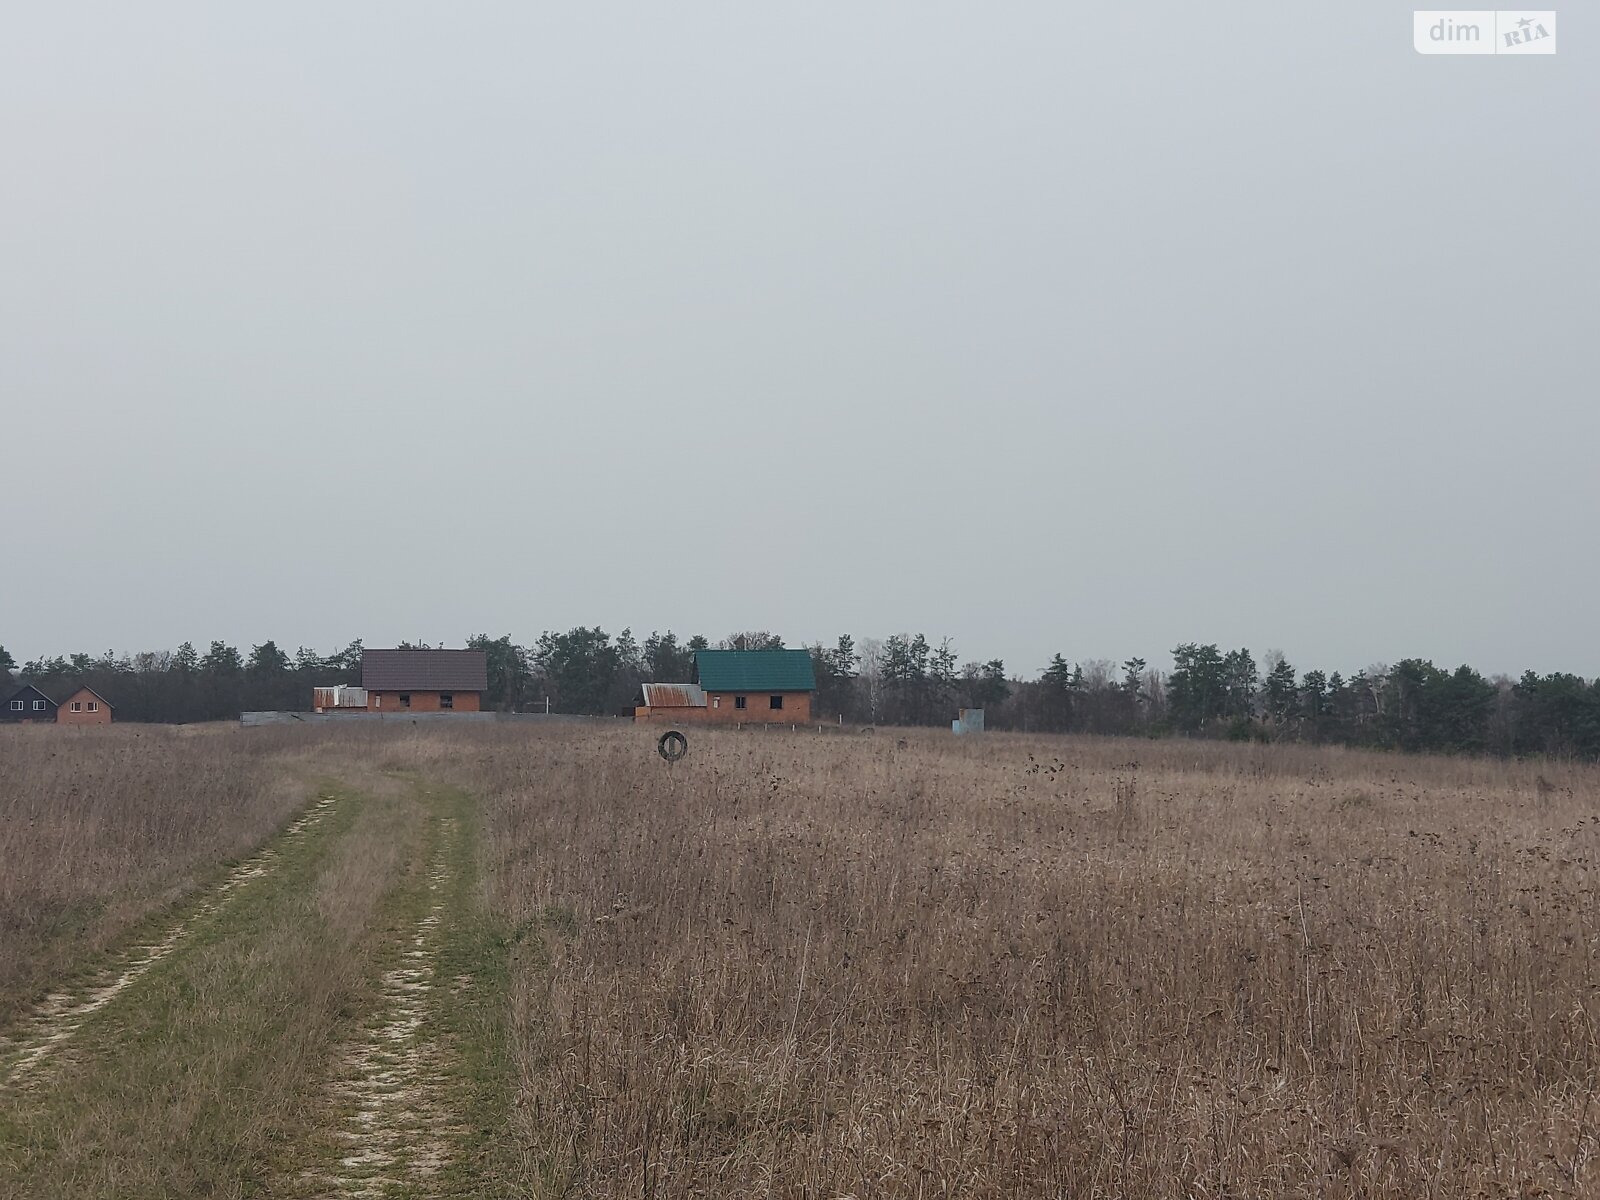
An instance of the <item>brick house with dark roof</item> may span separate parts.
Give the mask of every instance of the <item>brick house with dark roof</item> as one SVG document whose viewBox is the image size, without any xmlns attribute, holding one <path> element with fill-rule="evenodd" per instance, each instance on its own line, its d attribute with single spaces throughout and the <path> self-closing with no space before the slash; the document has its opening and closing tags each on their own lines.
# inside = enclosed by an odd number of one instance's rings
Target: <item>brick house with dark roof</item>
<svg viewBox="0 0 1600 1200">
<path fill-rule="evenodd" d="M 487 657 L 484 651 L 433 649 L 374 649 L 361 652 L 362 688 L 367 692 L 367 710 L 394 713 L 404 712 L 481 711 L 487 687 Z"/>
</svg>

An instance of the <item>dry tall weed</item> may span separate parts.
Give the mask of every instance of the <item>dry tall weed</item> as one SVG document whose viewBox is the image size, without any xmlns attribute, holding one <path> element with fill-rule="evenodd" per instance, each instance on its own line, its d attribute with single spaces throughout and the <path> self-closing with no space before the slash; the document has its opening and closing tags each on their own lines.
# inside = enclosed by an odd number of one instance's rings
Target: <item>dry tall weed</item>
<svg viewBox="0 0 1600 1200">
<path fill-rule="evenodd" d="M 351 775 L 368 756 L 366 736 L 334 738 L 297 730 L 245 730 L 223 725 L 206 727 L 115 726 L 103 728 L 16 727 L 0 729 L 0 1027 L 43 988 L 117 941 L 148 914 L 187 895 L 201 879 L 265 841 L 304 802 L 317 774 L 334 769 Z"/>
<path fill-rule="evenodd" d="M 515 988 L 522 1040 L 520 1135 L 583 1195 L 1130 1196 L 1585 1194 L 1595 1147 L 1595 867 L 1600 776 L 1587 769 L 1377 756 L 1327 749 L 1094 740 L 912 736 L 904 750 L 884 740 L 699 732 L 687 762 L 669 770 L 638 730 L 494 731 L 411 748 L 487 797 L 493 901 L 547 946 L 548 962 L 525 954 Z"/>
<path fill-rule="evenodd" d="M 530 1185 L 575 1195 L 1078 1196 L 1333 1196 L 1586 1195 L 1596 1190 L 1595 873 L 1600 772 L 1571 766 L 1375 756 L 1333 749 L 1010 737 L 873 739 L 697 731 L 688 760 L 671 769 L 654 756 L 651 730 L 558 725 L 317 731 L 113 731 L 80 740 L 6 731 L 0 765 L 0 977 L 16 996 L 78 954 L 62 929 L 105 940 L 194 877 L 263 840 L 304 797 L 303 776 L 406 769 L 461 782 L 482 799 L 487 896 L 515 937 L 512 1034 L 521 1095 L 508 1134 Z M 316 892 L 324 911 L 341 912 L 336 872 Z"/>
</svg>

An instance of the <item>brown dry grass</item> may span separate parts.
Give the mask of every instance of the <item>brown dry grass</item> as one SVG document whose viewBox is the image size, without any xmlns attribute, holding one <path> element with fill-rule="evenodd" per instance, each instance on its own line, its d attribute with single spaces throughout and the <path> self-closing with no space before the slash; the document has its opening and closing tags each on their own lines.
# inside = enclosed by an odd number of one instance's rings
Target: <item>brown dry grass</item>
<svg viewBox="0 0 1600 1200">
<path fill-rule="evenodd" d="M 0 1094 L 0 1194 L 7 1197 L 142 1200 L 159 1197 L 299 1195 L 299 1176 L 313 1162 L 311 1137 L 325 1116 L 319 1101 L 320 1076 L 349 1032 L 352 1014 L 365 1011 L 371 1000 L 374 953 L 386 937 L 397 882 L 418 873 L 420 812 L 395 788 L 388 796 L 343 794 L 302 836 L 278 843 L 271 867 L 201 919 L 170 957 L 79 1031 L 42 1072 Z"/>
<path fill-rule="evenodd" d="M 189 895 L 228 862 L 242 857 L 270 836 L 307 798 L 312 778 L 333 762 L 361 754 L 362 738 L 343 743 L 293 730 L 240 731 L 233 725 L 201 727 L 120 726 L 75 730 L 52 727 L 0 727 L 0 1028 L 41 991 L 124 938 L 141 920 Z"/>
<path fill-rule="evenodd" d="M 522 1096 L 515 1128 L 553 1194 L 903 1196 L 1450 1196 L 1590 1193 L 1596 1136 L 1595 870 L 1600 774 L 1586 769 L 1365 755 L 1337 750 L 1009 737 L 880 739 L 695 733 L 690 759 L 669 772 L 641 730 L 472 731 L 466 742 L 413 741 L 407 754 L 430 770 L 453 772 L 485 798 L 492 900 L 527 935 L 513 982 Z"/>
<path fill-rule="evenodd" d="M 349 780 L 399 821 L 393 769 L 461 783 L 479 796 L 487 924 L 440 977 L 479 970 L 490 997 L 507 983 L 494 963 L 513 940 L 510 1036 L 519 1094 L 507 1128 L 496 1118 L 505 1033 L 497 1019 L 461 1021 L 452 1044 L 483 1096 L 456 1115 L 487 1140 L 455 1177 L 471 1193 L 595 1196 L 1423 1196 L 1595 1194 L 1597 1041 L 1595 873 L 1600 771 L 1572 766 L 1407 758 L 1301 748 L 925 734 L 881 739 L 695 732 L 689 760 L 670 770 L 653 755 L 652 730 L 564 725 L 319 731 L 3 731 L 0 764 L 0 1001 L 36 989 L 266 839 L 322 775 Z M 84 1130 L 155 1080 L 182 1081 L 197 1062 L 280 1063 L 277 1108 L 296 1112 L 319 1082 L 317 1051 L 350 1036 L 348 994 L 373 986 L 373 955 L 407 925 L 377 914 L 402 833 L 379 822 L 328 835 L 330 850 L 244 895 L 228 920 L 273 932 L 200 941 L 153 974 L 141 1003 L 86 1031 L 37 1122 Z M 215 1194 L 234 1194 L 269 1152 L 291 1170 L 310 1143 L 217 1154 L 161 1123 L 159 1104 L 126 1126 L 152 1189 L 180 1162 L 191 1182 L 214 1170 Z M 261 1127 L 261 1091 L 229 1092 L 230 1066 L 187 1112 L 211 1114 L 219 1131 Z M 102 1142 L 74 1134 L 86 1152 L 29 1159 L 30 1178 L 83 1183 Z M 121 1030 L 149 1027 L 137 1057 L 111 1052 Z"/>
</svg>

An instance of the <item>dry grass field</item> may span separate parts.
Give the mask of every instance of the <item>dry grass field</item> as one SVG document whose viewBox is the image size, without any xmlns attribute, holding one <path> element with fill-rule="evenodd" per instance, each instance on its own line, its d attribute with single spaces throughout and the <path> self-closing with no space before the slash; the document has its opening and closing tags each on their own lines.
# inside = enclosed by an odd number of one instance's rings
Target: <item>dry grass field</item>
<svg viewBox="0 0 1600 1200">
<path fill-rule="evenodd" d="M 638 734 L 483 747 L 460 777 L 485 800 L 494 902 L 550 946 L 548 965 L 528 956 L 516 974 L 522 1140 L 547 1146 L 577 1195 L 1184 1196 L 1578 1194 L 1590 1191 L 1595 1118 L 1595 866 L 1600 777 L 1588 770 L 1202 744 L 1007 738 L 824 739 L 699 736 L 687 762 L 670 771 L 646 758 Z"/>
<path fill-rule="evenodd" d="M 689 758 L 669 769 L 642 728 L 564 725 L 379 731 L 117 731 L 57 742 L 0 733 L 0 892 L 7 906 L 0 961 L 14 996 L 87 971 L 154 910 L 184 921 L 166 952 L 99 1008 L 78 1002 L 73 1028 L 23 1080 L 3 1078 L 54 1018 L 15 1011 L 0 1023 L 0 1195 L 56 1195 L 1453 1197 L 1596 1195 L 1596 870 L 1600 771 L 1574 766 L 1372 756 L 1335 750 L 1053 738 L 692 733 Z M 295 813 L 301 829 L 270 838 Z"/>
<path fill-rule="evenodd" d="M 142 919 L 187 894 L 207 872 L 263 840 L 303 803 L 307 785 L 294 769 L 298 754 L 281 738 L 243 739 L 232 729 L 125 728 L 85 731 L 42 726 L 0 729 L 0 1029 L 16 1014 L 18 1006 L 77 962 L 114 944 Z"/>
</svg>

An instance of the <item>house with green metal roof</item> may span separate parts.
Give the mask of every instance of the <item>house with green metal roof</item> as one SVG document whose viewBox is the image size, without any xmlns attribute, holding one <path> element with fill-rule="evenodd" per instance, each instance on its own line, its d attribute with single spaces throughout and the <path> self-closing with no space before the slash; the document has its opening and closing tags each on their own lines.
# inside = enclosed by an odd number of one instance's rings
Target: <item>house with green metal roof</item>
<svg viewBox="0 0 1600 1200">
<path fill-rule="evenodd" d="M 774 724 L 799 724 L 811 721 L 816 680 L 810 652 L 805 650 L 709 650 L 696 652 L 695 661 L 699 687 L 667 689 L 647 684 L 634 714 L 641 719 L 666 719 L 674 722 L 693 721 Z"/>
<path fill-rule="evenodd" d="M 703 689 L 729 692 L 748 691 L 811 692 L 816 688 L 813 660 L 809 651 L 781 649 L 752 651 L 732 650 L 705 650 L 696 652 L 695 661 L 699 684 Z"/>
<path fill-rule="evenodd" d="M 816 681 L 812 658 L 807 649 L 788 650 L 707 650 L 696 652 L 695 660 L 699 686 L 706 696 L 707 719 L 772 723 L 802 723 L 811 721 Z"/>
</svg>

